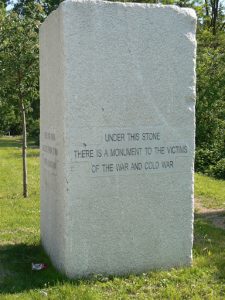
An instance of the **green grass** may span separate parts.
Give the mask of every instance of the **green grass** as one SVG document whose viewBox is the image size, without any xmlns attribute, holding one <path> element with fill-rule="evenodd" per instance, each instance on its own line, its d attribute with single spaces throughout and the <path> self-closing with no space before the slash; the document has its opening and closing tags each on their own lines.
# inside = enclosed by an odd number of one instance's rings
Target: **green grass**
<svg viewBox="0 0 225 300">
<path fill-rule="evenodd" d="M 200 198 L 203 205 L 204 206 L 208 208 L 225 208 L 225 181 L 223 180 L 217 180 L 213 178 L 208 177 L 204 175 L 199 174 L 195 174 L 195 197 Z"/>
<path fill-rule="evenodd" d="M 0 138 L 0 145 L 0 275 L 0 299 L 79 299 L 83 300 L 100 299 L 207 299 L 225 299 L 225 230 L 215 228 L 211 225 L 199 214 L 195 221 L 195 234 L 193 267 L 151 272 L 137 276 L 105 278 L 99 275 L 89 280 L 77 281 L 68 280 L 54 269 L 40 245 L 39 218 L 39 153 L 37 149 L 28 150 L 29 186 L 29 199 L 23 200 L 22 195 L 22 165 L 19 139 L 13 138 Z M 212 207 L 224 201 L 217 198 L 222 192 L 224 182 L 213 181 L 216 191 L 206 194 L 206 199 L 210 199 Z M 205 189 L 203 182 L 205 178 L 207 187 L 209 178 L 197 174 L 196 188 L 199 196 Z M 45 262 L 50 266 L 45 270 L 38 272 L 31 271 L 31 262 Z M 203 191 L 200 190 L 203 185 Z"/>
</svg>

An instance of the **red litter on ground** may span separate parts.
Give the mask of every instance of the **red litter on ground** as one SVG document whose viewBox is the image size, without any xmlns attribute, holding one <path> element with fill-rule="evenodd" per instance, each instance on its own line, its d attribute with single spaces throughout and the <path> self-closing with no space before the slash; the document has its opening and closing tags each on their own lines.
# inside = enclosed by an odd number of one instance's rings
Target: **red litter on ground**
<svg viewBox="0 0 225 300">
<path fill-rule="evenodd" d="M 32 270 L 37 271 L 39 271 L 47 268 L 47 265 L 43 263 L 32 263 Z"/>
</svg>

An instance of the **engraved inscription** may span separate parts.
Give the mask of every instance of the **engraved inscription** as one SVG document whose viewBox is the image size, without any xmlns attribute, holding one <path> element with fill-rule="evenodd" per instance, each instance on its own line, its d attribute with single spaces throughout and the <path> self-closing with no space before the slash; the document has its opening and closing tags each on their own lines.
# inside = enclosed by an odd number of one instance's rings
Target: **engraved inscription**
<svg viewBox="0 0 225 300">
<path fill-rule="evenodd" d="M 44 145 L 43 143 L 41 147 L 43 158 L 43 162 L 45 167 L 54 170 L 58 169 L 57 168 L 57 163 L 58 149 L 55 145 L 56 141 L 56 136 L 54 132 L 49 131 L 45 131 L 43 135 Z"/>
<path fill-rule="evenodd" d="M 96 147 L 88 143 L 88 138 L 85 139 L 82 147 L 74 147 L 72 158 L 72 162 L 89 162 L 89 171 L 91 175 L 98 176 L 121 174 L 126 175 L 137 173 L 174 172 L 181 171 L 181 165 L 177 163 L 177 158 L 190 156 L 188 144 L 184 142 L 170 142 L 162 130 L 152 130 L 144 128 L 138 130 L 118 129 L 109 129 L 107 133 L 106 130 L 102 130 L 102 143 L 97 145 Z"/>
</svg>

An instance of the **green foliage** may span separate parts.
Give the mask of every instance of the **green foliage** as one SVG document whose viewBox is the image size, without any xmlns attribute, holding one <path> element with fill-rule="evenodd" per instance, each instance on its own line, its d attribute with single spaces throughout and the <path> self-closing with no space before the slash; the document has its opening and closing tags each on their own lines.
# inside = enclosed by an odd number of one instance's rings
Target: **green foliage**
<svg viewBox="0 0 225 300">
<path fill-rule="evenodd" d="M 13 10 L 15 11 L 20 15 L 27 16 L 41 20 L 42 18 L 42 20 L 54 10 L 56 9 L 63 0 L 32 0 L 34 1 L 28 0 L 18 0 L 15 4 Z M 36 8 L 38 7 L 41 13 L 42 14 L 36 14 L 36 16 L 34 16 L 34 9 Z"/>
<path fill-rule="evenodd" d="M 212 164 L 213 166 L 216 162 L 216 159 L 215 152 L 211 150 L 207 149 L 199 148 L 200 149 L 196 149 L 195 156 L 195 171 L 198 172 L 203 172 L 201 173 L 207 172 L 207 171 Z"/>
<path fill-rule="evenodd" d="M 0 6 L 2 9 L 6 8 L 6 7 L 9 2 L 9 0 L 0 0 Z"/>
<path fill-rule="evenodd" d="M 39 147 L 40 139 L 39 141 L 40 131 L 40 120 L 36 120 L 30 125 L 30 129 L 28 129 L 28 138 L 33 141 L 34 141 L 35 145 L 38 145 Z"/>
<path fill-rule="evenodd" d="M 225 150 L 225 140 L 224 136 L 225 124 L 225 88 L 224 90 L 225 82 L 225 34 L 217 37 L 213 36 L 208 30 L 203 30 L 198 35 L 198 46 L 197 69 L 197 96 L 196 115 L 197 119 L 196 138 L 196 142 L 198 147 L 217 148 L 221 150 L 219 151 Z"/>
<path fill-rule="evenodd" d="M 225 158 L 224 158 L 220 160 L 211 168 L 211 174 L 217 178 L 222 179 L 224 179 L 225 181 Z"/>
<path fill-rule="evenodd" d="M 18 134 L 22 133 L 21 132 L 20 119 L 19 121 L 18 117 L 15 112 L 14 108 L 7 103 L 3 102 L 0 99 L 0 121 L 1 119 L 0 126 L 0 134 L 10 134 L 10 132 L 12 132 L 17 135 Z"/>
<path fill-rule="evenodd" d="M 22 17 L 15 12 L 11 11 L 9 13 L 1 14 L 0 23 L 1 28 L 0 43 L 0 79 L 1 83 L 0 90 L 0 105 L 6 114 L 1 114 L 2 131 L 13 131 L 16 125 L 18 129 L 18 123 L 21 123 L 21 111 L 22 103 L 24 103 L 26 112 L 33 120 L 37 116 L 37 111 L 39 111 L 39 105 L 38 58 L 38 29 L 40 22 L 34 19 L 26 17 L 27 18 Z M 14 131 L 13 134 L 18 133 Z"/>
<path fill-rule="evenodd" d="M 216 176 L 220 173 L 213 171 L 218 161 L 225 157 L 225 82 L 225 13 L 221 1 L 205 1 L 204 4 L 199 5 L 195 8 L 198 14 L 198 23 L 197 38 L 198 42 L 197 63 L 197 91 L 196 114 L 197 125 L 196 128 L 196 143 L 197 147 L 196 156 L 196 170 Z M 222 168 L 220 163 L 217 168 Z"/>
<path fill-rule="evenodd" d="M 53 10 L 57 9 L 58 5 L 62 2 L 64 1 L 62 0 L 45 0 L 43 1 L 44 5 L 44 8 L 47 15 L 51 13 Z"/>
</svg>

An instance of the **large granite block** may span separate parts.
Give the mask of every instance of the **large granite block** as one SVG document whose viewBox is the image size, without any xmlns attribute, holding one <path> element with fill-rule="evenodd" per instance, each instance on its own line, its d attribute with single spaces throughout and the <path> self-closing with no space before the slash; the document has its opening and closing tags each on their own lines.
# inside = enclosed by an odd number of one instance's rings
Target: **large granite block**
<svg viewBox="0 0 225 300">
<path fill-rule="evenodd" d="M 195 37 L 196 17 L 193 10 L 171 6 L 95 1 L 70 1 L 62 2 L 59 8 L 48 17 L 41 27 L 40 34 L 41 100 L 41 237 L 43 245 L 56 267 L 71 277 L 83 277 L 94 273 L 113 274 L 139 273 L 158 268 L 166 268 L 191 264 L 192 258 L 193 224 L 193 193 L 195 114 L 195 72 L 196 44 Z"/>
</svg>

